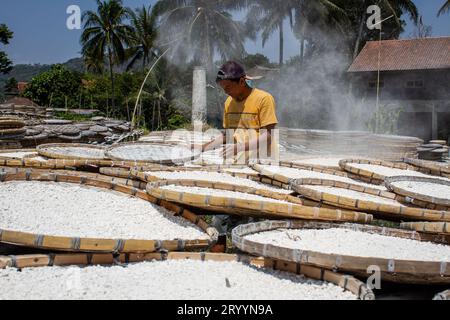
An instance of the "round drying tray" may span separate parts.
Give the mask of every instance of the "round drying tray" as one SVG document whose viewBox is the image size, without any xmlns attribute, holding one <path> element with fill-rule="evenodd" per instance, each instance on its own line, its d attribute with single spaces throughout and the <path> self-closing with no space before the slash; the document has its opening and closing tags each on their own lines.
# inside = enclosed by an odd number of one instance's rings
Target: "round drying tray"
<svg viewBox="0 0 450 320">
<path fill-rule="evenodd" d="M 16 135 L 20 135 L 25 133 L 26 132 L 26 128 L 22 127 L 23 128 L 14 128 L 4 129 L 0 129 L 0 139 L 2 139 L 2 137 L 6 137 Z"/>
<path fill-rule="evenodd" d="M 113 178 L 107 177 L 103 179 L 95 179 L 95 175 L 89 174 L 70 174 L 57 172 L 38 170 L 24 170 L 18 169 L 13 172 L 7 171 L 0 174 L 0 182 L 15 181 L 27 181 L 58 182 L 77 184 L 94 187 L 102 189 L 111 190 L 137 198 L 148 201 L 156 205 L 167 209 L 168 213 L 185 219 L 205 232 L 205 239 L 187 240 L 180 239 L 168 240 L 102 239 L 60 236 L 56 236 L 0 229 L 0 242 L 17 245 L 42 249 L 79 252 L 113 252 L 117 253 L 138 252 L 154 252 L 160 250 L 177 251 L 200 249 L 206 249 L 216 242 L 218 234 L 216 230 L 211 227 L 203 220 L 190 211 L 182 208 L 172 203 L 152 197 L 144 191 L 131 186 L 115 183 Z"/>
<path fill-rule="evenodd" d="M 131 253 L 115 255 L 105 253 L 49 254 L 42 254 L 11 256 L 0 256 L 0 269 L 11 268 L 23 269 L 28 268 L 57 267 L 72 267 L 77 266 L 81 267 L 96 266 L 120 266 L 125 267 L 133 263 L 171 261 L 184 260 L 210 262 L 238 262 L 262 270 L 275 270 L 303 276 L 309 279 L 327 282 L 341 287 L 344 291 L 348 291 L 354 294 L 359 300 L 375 300 L 375 296 L 373 292 L 366 284 L 352 276 L 342 274 L 325 269 L 303 264 L 269 258 L 253 257 L 248 255 L 240 254 L 195 253 L 192 252 L 170 252 L 166 253 L 147 253 L 141 254 Z"/>
<path fill-rule="evenodd" d="M 143 163 L 176 164 L 183 164 L 193 160 L 200 155 L 198 154 L 194 154 L 191 149 L 184 146 L 138 142 L 128 143 L 115 145 L 109 148 L 106 152 L 107 157 L 114 160 L 129 161 L 133 161 Z"/>
<path fill-rule="evenodd" d="M 405 163 L 397 163 L 380 160 L 358 159 L 344 159 L 339 162 L 340 167 L 344 170 L 353 174 L 358 177 L 360 177 L 366 181 L 375 184 L 384 184 L 384 179 L 390 176 L 410 175 L 420 176 L 424 176 L 424 174 L 420 173 L 416 167 L 409 165 Z M 388 169 L 386 171 L 391 172 L 388 174 L 380 174 L 369 168 L 359 168 L 358 165 L 364 165 L 384 167 Z"/>
<path fill-rule="evenodd" d="M 421 232 L 436 234 L 442 234 L 450 236 L 450 223 L 444 222 L 405 222 L 400 225 L 401 229 L 413 230 Z"/>
<path fill-rule="evenodd" d="M 400 176 L 396 177 L 386 178 L 386 187 L 393 192 L 400 195 L 432 204 L 443 206 L 450 210 L 450 180 L 448 181 L 440 179 L 405 176 Z"/>
<path fill-rule="evenodd" d="M 37 155 L 37 153 L 35 149 L 7 149 L 3 150 L 0 150 L 0 160 L 20 160 L 24 159 L 25 156 L 33 155 Z"/>
<path fill-rule="evenodd" d="M 450 174 L 450 163 L 444 163 L 433 161 L 424 160 L 408 158 L 405 158 L 404 161 L 409 164 L 419 168 L 425 170 L 425 173 L 429 173 L 434 175 L 447 176 L 447 178 Z"/>
<path fill-rule="evenodd" d="M 12 118 L 8 119 L 0 117 L 0 129 L 23 128 L 26 124 L 23 120 L 19 119 L 14 119 Z"/>
<path fill-rule="evenodd" d="M 24 156 L 23 159 L 14 159 L 8 158 L 2 159 L 0 156 L 0 166 L 17 167 L 25 167 L 47 169 L 70 169 L 84 167 L 108 167 L 131 168 L 140 165 L 144 165 L 143 163 L 136 162 L 132 161 L 128 161 L 106 160 L 108 159 L 100 160 L 90 159 L 86 160 L 66 159 L 48 159 L 36 157 L 36 154 L 31 156 Z"/>
<path fill-rule="evenodd" d="M 61 159 L 84 160 L 101 160 L 105 159 L 105 148 L 98 146 L 91 145 L 87 144 L 74 144 L 66 143 L 68 144 L 61 143 L 63 144 L 45 144 L 37 146 L 37 152 L 42 156 L 52 159 Z"/>
<path fill-rule="evenodd" d="M 254 234 L 279 230 L 307 230 L 342 229 L 379 235 L 428 242 L 434 239 L 433 235 L 424 234 L 411 231 L 378 227 L 365 225 L 324 223 L 293 220 L 291 221 L 267 221 L 237 226 L 232 232 L 232 242 L 239 249 L 250 254 L 315 266 L 341 272 L 349 273 L 366 278 L 373 274 L 368 272 L 369 268 L 375 266 L 381 273 L 382 280 L 403 283 L 428 284 L 441 284 L 450 283 L 450 269 L 448 261 L 426 261 L 393 259 L 345 255 L 316 251 L 297 249 L 286 246 L 260 242 L 245 238 Z M 301 237 L 293 239 L 295 241 L 302 241 Z"/>
<path fill-rule="evenodd" d="M 433 299 L 434 300 L 450 300 L 450 290 L 446 290 L 446 291 L 441 292 L 435 295 Z"/>
<path fill-rule="evenodd" d="M 300 194 L 312 200 L 325 203 L 337 207 L 353 210 L 358 210 L 366 212 L 370 212 L 377 216 L 391 220 L 397 220 L 436 221 L 443 222 L 450 221 L 450 212 L 433 210 L 415 207 L 409 207 L 395 200 L 347 189 L 326 186 L 296 185 L 295 190 Z"/>
<path fill-rule="evenodd" d="M 372 220 L 372 216 L 361 212 L 308 206 L 300 199 L 289 195 L 277 193 L 266 190 L 252 188 L 223 183 L 215 183 L 203 181 L 181 180 L 176 181 L 160 181 L 147 184 L 147 192 L 152 196 L 156 198 L 213 212 L 235 215 L 245 215 L 259 217 L 278 217 L 314 220 L 335 221 L 347 221 L 363 223 L 370 223 Z M 216 191 L 218 195 L 213 195 L 208 189 L 212 189 Z M 175 186 L 175 189 L 165 189 L 169 186 Z M 196 193 L 195 191 L 200 188 L 206 189 Z M 243 197 L 238 198 L 239 194 Z"/>
<path fill-rule="evenodd" d="M 318 185 L 322 184 L 327 185 L 333 184 L 337 185 L 341 185 L 346 188 L 352 187 L 362 192 L 366 192 L 370 194 L 380 194 L 389 198 L 394 197 L 389 194 L 385 188 L 377 185 L 373 185 L 356 180 L 351 176 L 345 172 L 330 170 L 311 169 L 291 167 L 289 168 L 281 166 L 271 166 L 269 169 L 267 166 L 255 164 L 254 168 L 264 176 L 292 187 L 293 183 L 300 184 L 313 184 Z"/>
</svg>

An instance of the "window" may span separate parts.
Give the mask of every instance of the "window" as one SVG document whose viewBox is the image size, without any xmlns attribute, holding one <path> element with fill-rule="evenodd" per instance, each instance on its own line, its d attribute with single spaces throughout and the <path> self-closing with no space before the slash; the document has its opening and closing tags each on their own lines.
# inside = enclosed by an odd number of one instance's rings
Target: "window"
<svg viewBox="0 0 450 320">
<path fill-rule="evenodd" d="M 406 82 L 406 88 L 423 88 L 424 86 L 424 81 L 422 80 L 411 80 Z"/>
</svg>

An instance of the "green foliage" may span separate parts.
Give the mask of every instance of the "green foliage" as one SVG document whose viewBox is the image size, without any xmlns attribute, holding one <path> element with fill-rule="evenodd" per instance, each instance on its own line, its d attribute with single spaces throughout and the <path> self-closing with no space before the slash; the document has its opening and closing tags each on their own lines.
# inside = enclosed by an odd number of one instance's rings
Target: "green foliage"
<svg viewBox="0 0 450 320">
<path fill-rule="evenodd" d="M 10 78 L 5 84 L 4 89 L 5 93 L 11 93 L 15 94 L 18 93 L 18 83 L 16 79 L 14 78 Z"/>
<path fill-rule="evenodd" d="M 244 65 L 248 70 L 257 66 L 270 67 L 272 66 L 268 57 L 262 54 L 256 53 L 258 54 L 249 54 L 244 57 L 243 62 Z"/>
<path fill-rule="evenodd" d="M 12 69 L 12 62 L 8 57 L 5 52 L 1 51 L 0 52 L 0 74 L 4 74 L 9 73 Z M 13 37 L 13 34 L 8 28 L 5 24 L 0 24 L 0 43 L 4 44 L 5 45 L 9 44 L 9 40 Z"/>
<path fill-rule="evenodd" d="M 375 112 L 370 120 L 369 120 L 367 125 L 369 130 L 376 133 L 383 134 L 398 134 L 396 127 L 401 114 L 404 110 L 403 106 L 394 105 L 390 105 L 381 105 L 378 111 Z M 376 127 L 378 123 L 378 128 Z"/>
<path fill-rule="evenodd" d="M 69 70 L 61 65 L 53 65 L 49 71 L 44 72 L 33 78 L 25 90 L 23 96 L 31 99 L 38 104 L 44 106 L 48 106 L 58 108 L 63 108 L 67 106 L 70 107 L 77 104 L 78 97 L 81 89 L 81 78 L 80 74 Z"/>
</svg>

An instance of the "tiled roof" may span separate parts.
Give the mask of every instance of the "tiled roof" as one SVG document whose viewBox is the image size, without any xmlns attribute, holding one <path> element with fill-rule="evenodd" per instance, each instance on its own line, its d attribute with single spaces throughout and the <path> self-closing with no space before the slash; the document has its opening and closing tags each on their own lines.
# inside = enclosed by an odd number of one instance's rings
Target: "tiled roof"
<svg viewBox="0 0 450 320">
<path fill-rule="evenodd" d="M 450 69 L 450 37 L 442 37 L 438 38 L 430 38 L 407 40 L 387 40 L 381 41 L 381 48 L 380 71 L 386 71 L 423 70 L 432 69 Z M 380 43 L 379 41 L 371 41 L 367 43 L 348 70 L 350 72 L 372 72 L 378 70 L 378 62 Z"/>
</svg>

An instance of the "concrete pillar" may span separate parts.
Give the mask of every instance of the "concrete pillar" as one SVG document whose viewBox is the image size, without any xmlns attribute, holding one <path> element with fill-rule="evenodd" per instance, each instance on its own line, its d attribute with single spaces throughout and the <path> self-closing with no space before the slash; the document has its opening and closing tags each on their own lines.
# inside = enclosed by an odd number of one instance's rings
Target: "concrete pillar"
<svg viewBox="0 0 450 320">
<path fill-rule="evenodd" d="M 432 107 L 432 139 L 434 140 L 438 139 L 438 116 L 436 104 L 433 104 Z"/>
<path fill-rule="evenodd" d="M 195 126 L 196 123 L 206 123 L 207 113 L 207 106 L 206 73 L 206 68 L 199 66 L 201 67 L 195 67 L 193 73 L 193 84 L 192 107 L 192 122 Z"/>
</svg>

